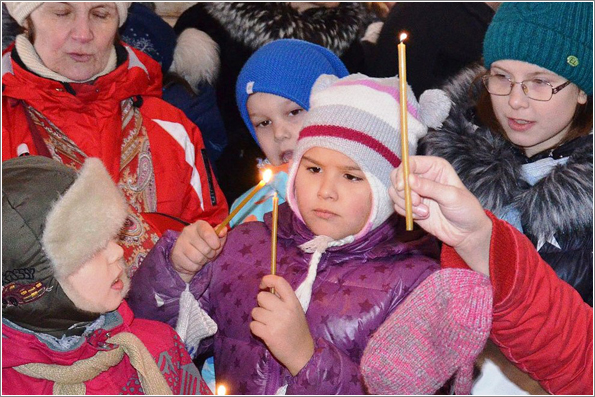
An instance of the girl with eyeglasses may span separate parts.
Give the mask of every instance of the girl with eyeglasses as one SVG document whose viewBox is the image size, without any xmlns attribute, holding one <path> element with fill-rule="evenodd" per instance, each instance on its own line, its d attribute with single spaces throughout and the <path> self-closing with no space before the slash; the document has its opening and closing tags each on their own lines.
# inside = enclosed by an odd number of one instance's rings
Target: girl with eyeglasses
<svg viewBox="0 0 595 397">
<path fill-rule="evenodd" d="M 453 102 L 450 115 L 440 130 L 430 132 L 421 140 L 418 153 L 443 157 L 451 163 L 465 185 L 480 201 L 483 207 L 514 226 L 529 238 L 541 256 L 554 270 L 559 277 L 574 287 L 589 305 L 593 305 L 593 216 L 593 77 L 593 10 L 591 4 L 579 2 L 531 3 L 503 3 L 496 13 L 484 39 L 484 67 L 476 65 L 463 70 L 443 87 Z"/>
</svg>

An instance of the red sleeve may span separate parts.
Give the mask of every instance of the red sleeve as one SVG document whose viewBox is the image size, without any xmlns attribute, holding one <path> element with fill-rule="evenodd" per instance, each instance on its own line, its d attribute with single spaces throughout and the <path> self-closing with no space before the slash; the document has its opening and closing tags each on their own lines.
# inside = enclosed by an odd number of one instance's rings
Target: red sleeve
<svg viewBox="0 0 595 397">
<path fill-rule="evenodd" d="M 593 310 L 570 285 L 558 278 L 550 266 L 542 260 L 532 244 L 526 237 L 512 226 L 487 212 L 493 223 L 492 238 L 490 248 L 490 276 L 494 290 L 494 314 L 491 338 L 511 362 L 537 380 L 546 391 L 555 394 L 582 394 L 593 395 Z M 442 254 L 443 267 L 462 267 L 466 266 L 453 248 L 445 245 Z"/>
<path fill-rule="evenodd" d="M 142 108 L 148 135 L 151 143 L 158 203 L 157 211 L 179 218 L 185 222 L 192 223 L 200 219 L 205 221 L 214 226 L 221 222 L 228 214 L 228 206 L 224 195 L 218 184 L 206 153 L 201 133 L 198 127 L 187 118 L 182 111 L 159 99 L 147 97 Z"/>
</svg>

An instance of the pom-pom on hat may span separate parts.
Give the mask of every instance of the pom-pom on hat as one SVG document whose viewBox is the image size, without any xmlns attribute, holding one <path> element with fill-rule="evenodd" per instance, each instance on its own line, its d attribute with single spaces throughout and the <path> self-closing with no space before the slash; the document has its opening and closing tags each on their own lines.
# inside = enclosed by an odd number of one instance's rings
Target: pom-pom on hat
<svg viewBox="0 0 595 397">
<path fill-rule="evenodd" d="M 250 120 L 246 105 L 248 98 L 251 94 L 259 92 L 272 94 L 289 99 L 306 110 L 310 108 L 310 92 L 317 78 L 323 74 L 328 74 L 343 77 L 348 75 L 348 71 L 340 59 L 328 49 L 312 43 L 295 39 L 279 39 L 264 45 L 253 54 L 244 65 L 238 77 L 236 85 L 236 102 L 241 115 L 253 138 L 258 142 L 253 125 Z"/>
<path fill-rule="evenodd" d="M 385 78 L 371 78 L 362 74 L 355 74 L 340 79 L 335 76 L 323 75 L 316 82 L 312 90 L 309 112 L 305 117 L 289 174 L 287 198 L 290 205 L 297 216 L 301 218 L 294 193 L 295 178 L 302 156 L 312 147 L 322 147 L 338 151 L 346 155 L 359 165 L 371 186 L 373 197 L 372 211 L 365 227 L 354 237 L 357 239 L 384 222 L 393 212 L 393 206 L 388 193 L 390 182 L 390 172 L 401 163 L 400 109 L 399 104 L 399 77 Z M 420 104 L 408 85 L 407 93 L 409 153 L 413 155 L 419 139 L 427 133 L 428 127 L 439 127 L 450 111 L 450 102 L 442 90 L 427 90 L 420 97 Z"/>
<path fill-rule="evenodd" d="M 3 2 L 6 6 L 8 10 L 10 15 L 16 20 L 19 25 L 24 26 L 24 22 L 29 15 L 36 9 L 45 2 Z M 129 6 L 130 6 L 131 2 L 114 2 L 116 6 L 119 18 L 119 26 L 122 26 L 126 20 Z"/>
<path fill-rule="evenodd" d="M 505 2 L 498 9 L 485 35 L 483 53 L 485 67 L 489 69 L 493 62 L 506 59 L 517 60 L 537 65 L 553 72 L 571 81 L 588 95 L 593 94 L 593 6 L 591 2 Z"/>
</svg>

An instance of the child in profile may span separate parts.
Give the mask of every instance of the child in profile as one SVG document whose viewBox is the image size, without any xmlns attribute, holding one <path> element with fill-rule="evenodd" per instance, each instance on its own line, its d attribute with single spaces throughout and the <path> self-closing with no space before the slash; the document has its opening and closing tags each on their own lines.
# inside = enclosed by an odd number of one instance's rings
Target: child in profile
<svg viewBox="0 0 595 397">
<path fill-rule="evenodd" d="M 179 337 L 171 327 L 155 321 L 136 319 L 124 299 L 130 284 L 123 259 L 123 250 L 115 240 L 127 217 L 127 204 L 99 159 L 87 159 L 79 174 L 57 161 L 41 156 L 23 156 L 2 162 L 2 393 L 20 395 L 53 394 L 208 394 L 208 390 Z"/>
</svg>

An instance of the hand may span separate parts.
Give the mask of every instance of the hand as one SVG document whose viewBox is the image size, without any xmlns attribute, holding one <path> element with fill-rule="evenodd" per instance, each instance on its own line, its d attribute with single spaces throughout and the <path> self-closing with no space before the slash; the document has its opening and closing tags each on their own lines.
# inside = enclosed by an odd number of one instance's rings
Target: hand
<svg viewBox="0 0 595 397">
<path fill-rule="evenodd" d="M 250 324 L 250 328 L 253 334 L 263 340 L 274 357 L 286 367 L 294 377 L 305 366 L 314 353 L 314 344 L 304 312 L 292 288 L 284 278 L 278 276 L 268 275 L 261 280 L 260 288 L 264 290 L 257 295 L 258 306 L 251 311 L 253 320 Z M 275 288 L 276 294 L 268 292 L 271 287 Z"/>
<path fill-rule="evenodd" d="M 413 218 L 419 226 L 445 243 L 453 247 L 461 257 L 472 268 L 489 276 L 489 249 L 491 238 L 492 224 L 476 197 L 465 187 L 452 167 L 447 161 L 441 158 L 428 156 L 411 156 L 409 160 L 411 194 Z M 392 186 L 389 190 L 389 194 L 394 203 L 395 209 L 400 215 L 405 215 L 405 198 L 403 170 L 401 165 L 391 173 Z"/>
<path fill-rule="evenodd" d="M 171 256 L 172 266 L 184 281 L 188 283 L 197 272 L 207 263 L 217 257 L 223 248 L 227 235 L 227 229 L 225 228 L 217 235 L 213 227 L 204 221 L 200 220 L 185 227 L 175 243 Z"/>
</svg>

